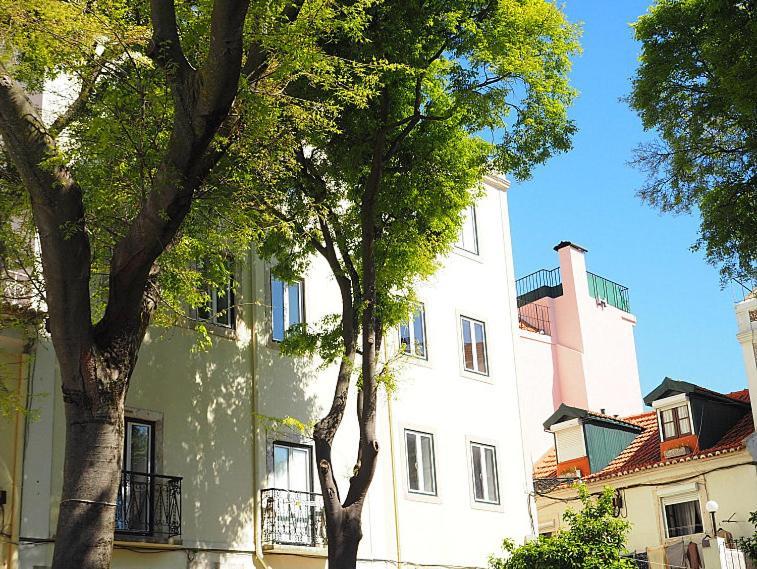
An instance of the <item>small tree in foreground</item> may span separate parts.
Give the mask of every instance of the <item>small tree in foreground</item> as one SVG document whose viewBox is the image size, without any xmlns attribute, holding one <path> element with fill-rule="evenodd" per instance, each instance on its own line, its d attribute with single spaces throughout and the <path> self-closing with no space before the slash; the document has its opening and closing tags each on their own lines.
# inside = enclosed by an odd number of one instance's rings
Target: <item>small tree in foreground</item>
<svg viewBox="0 0 757 569">
<path fill-rule="evenodd" d="M 750 559 L 757 562 L 757 510 L 750 513 L 749 521 L 754 527 L 754 531 L 751 536 L 739 539 L 738 542 L 739 546 Z"/>
<path fill-rule="evenodd" d="M 518 546 L 512 540 L 506 539 L 502 545 L 507 555 L 503 558 L 490 556 L 490 569 L 531 569 L 537 567 L 541 569 L 625 569 L 635 567 L 631 559 L 624 559 L 626 537 L 631 525 L 627 522 L 613 516 L 613 490 L 608 486 L 596 500 L 589 495 L 586 486 L 582 485 L 578 489 L 582 507 L 580 511 L 567 510 L 562 518 L 568 525 L 567 529 L 559 531 L 551 536 L 539 536 L 537 540 Z"/>
</svg>

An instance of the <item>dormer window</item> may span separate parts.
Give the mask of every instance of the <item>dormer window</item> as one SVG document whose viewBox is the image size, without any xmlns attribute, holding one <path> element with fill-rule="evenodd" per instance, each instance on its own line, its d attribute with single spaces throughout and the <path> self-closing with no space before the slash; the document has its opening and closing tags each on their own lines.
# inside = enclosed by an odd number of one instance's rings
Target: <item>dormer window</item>
<svg viewBox="0 0 757 569">
<path fill-rule="evenodd" d="M 662 427 L 662 433 L 664 441 L 675 439 L 692 434 L 690 417 L 688 404 L 683 405 L 661 410 L 660 416 Z"/>
</svg>

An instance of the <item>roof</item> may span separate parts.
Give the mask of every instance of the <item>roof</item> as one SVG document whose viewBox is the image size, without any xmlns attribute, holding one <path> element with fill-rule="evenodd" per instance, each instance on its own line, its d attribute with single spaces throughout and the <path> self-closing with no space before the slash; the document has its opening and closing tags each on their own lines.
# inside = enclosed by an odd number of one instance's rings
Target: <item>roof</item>
<svg viewBox="0 0 757 569">
<path fill-rule="evenodd" d="M 577 418 L 587 420 L 593 419 L 599 421 L 612 424 L 614 426 L 618 426 L 626 430 L 630 430 L 638 432 L 641 430 L 638 425 L 628 422 L 617 417 L 569 406 L 563 403 L 543 425 L 546 430 L 556 424 L 568 420 Z"/>
<path fill-rule="evenodd" d="M 683 393 L 688 395 L 697 394 L 712 400 L 716 400 L 725 403 L 734 403 L 734 398 L 722 394 L 685 381 L 675 380 L 666 376 L 660 385 L 647 395 L 644 399 L 644 403 L 651 406 L 653 402 L 666 397 Z M 745 402 L 737 400 L 739 405 L 746 406 Z"/>
<path fill-rule="evenodd" d="M 747 413 L 710 448 L 701 449 L 698 453 L 660 461 L 660 444 L 656 410 L 645 413 L 624 417 L 623 421 L 636 425 L 642 429 L 641 433 L 612 461 L 602 470 L 584 477 L 583 480 L 590 482 L 619 477 L 650 469 L 665 467 L 670 465 L 732 453 L 745 448 L 745 439 L 755 431 L 751 413 Z M 557 478 L 555 449 L 551 448 L 535 465 L 533 474 L 534 478 Z M 750 403 L 749 390 L 746 389 L 720 396 L 748 404 Z"/>
</svg>

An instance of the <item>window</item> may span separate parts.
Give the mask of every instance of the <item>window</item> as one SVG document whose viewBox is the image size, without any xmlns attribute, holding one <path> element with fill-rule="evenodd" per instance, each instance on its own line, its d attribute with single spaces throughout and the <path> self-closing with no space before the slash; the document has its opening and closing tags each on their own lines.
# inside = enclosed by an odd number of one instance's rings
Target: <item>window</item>
<svg viewBox="0 0 757 569">
<path fill-rule="evenodd" d="M 208 304 L 197 308 L 198 319 L 220 326 L 228 328 L 235 328 L 234 293 L 234 280 L 232 276 L 224 288 L 212 288 L 207 291 L 209 298 Z"/>
<path fill-rule="evenodd" d="M 311 458 L 309 447 L 280 443 L 273 443 L 273 470 L 274 478 L 273 482 L 276 489 L 304 492 L 311 492 Z"/>
<path fill-rule="evenodd" d="M 671 538 L 689 535 L 703 532 L 703 528 L 700 509 L 699 501 L 696 497 L 688 496 L 683 498 L 667 498 L 663 500 L 663 505 L 665 521 L 666 537 Z"/>
<path fill-rule="evenodd" d="M 141 420 L 125 418 L 125 427 L 124 464 L 124 470 L 147 474 L 152 473 L 154 462 L 153 451 L 154 431 L 154 423 Z"/>
<path fill-rule="evenodd" d="M 124 473 L 117 498 L 116 530 L 123 532 L 149 533 L 151 529 L 151 518 L 153 506 L 153 500 L 152 496 L 154 489 L 151 476 L 154 469 L 154 423 L 137 419 L 125 418 L 123 466 Z"/>
<path fill-rule="evenodd" d="M 464 365 L 465 370 L 485 375 L 488 374 L 485 327 L 484 323 L 465 317 L 461 317 L 463 347 Z"/>
<path fill-rule="evenodd" d="M 304 308 L 302 290 L 303 287 L 301 282 L 291 283 L 293 284 L 286 283 L 274 277 L 271 277 L 272 326 L 272 339 L 277 342 L 283 341 L 286 331 L 292 326 L 304 322 Z"/>
<path fill-rule="evenodd" d="M 427 357 L 425 331 L 425 311 L 422 303 L 410 314 L 407 322 L 403 322 L 400 326 L 399 333 L 401 348 L 404 353 L 410 355 L 425 359 Z"/>
<path fill-rule="evenodd" d="M 499 504 L 498 483 L 498 479 L 496 459 L 496 449 L 492 446 L 471 442 L 471 449 L 472 471 L 473 481 L 474 499 L 479 502 L 483 502 L 493 504 Z"/>
<path fill-rule="evenodd" d="M 311 449 L 306 446 L 276 442 L 273 446 L 273 489 L 269 490 L 269 501 L 264 515 L 273 515 L 271 527 L 275 535 L 276 542 L 294 545 L 312 545 L 315 538 L 314 534 L 317 522 L 317 514 L 314 504 L 312 490 Z"/>
<path fill-rule="evenodd" d="M 688 405 L 682 405 L 682 406 L 661 410 L 660 414 L 662 425 L 663 440 L 669 440 L 692 434 Z"/>
<path fill-rule="evenodd" d="M 408 485 L 410 492 L 431 495 L 436 495 L 435 466 L 433 435 L 406 429 L 405 435 L 408 475 Z"/>
<path fill-rule="evenodd" d="M 474 206 L 470 206 L 464 214 L 463 224 L 457 241 L 455 245 L 458 248 L 469 252 L 475 254 L 479 253 L 477 233 L 477 223 L 476 214 Z"/>
</svg>

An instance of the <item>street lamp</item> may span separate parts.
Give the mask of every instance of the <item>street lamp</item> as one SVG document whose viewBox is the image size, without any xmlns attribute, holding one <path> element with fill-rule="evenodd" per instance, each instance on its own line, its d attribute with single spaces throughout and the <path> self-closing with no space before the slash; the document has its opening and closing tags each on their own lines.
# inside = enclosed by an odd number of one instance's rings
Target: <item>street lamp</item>
<svg viewBox="0 0 757 569">
<path fill-rule="evenodd" d="M 715 515 L 719 508 L 719 504 L 713 500 L 711 500 L 706 503 L 705 507 L 706 511 L 711 514 L 713 531 L 714 535 L 712 536 L 717 539 L 717 529 Z"/>
</svg>

